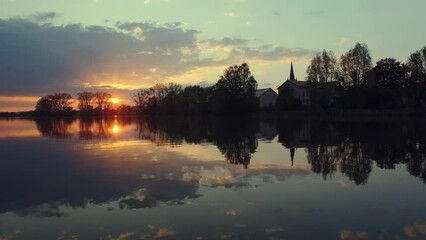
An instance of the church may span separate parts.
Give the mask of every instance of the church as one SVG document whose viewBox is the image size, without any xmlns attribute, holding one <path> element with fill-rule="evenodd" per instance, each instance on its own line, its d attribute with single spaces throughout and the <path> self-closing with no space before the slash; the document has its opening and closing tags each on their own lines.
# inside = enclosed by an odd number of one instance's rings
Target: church
<svg viewBox="0 0 426 240">
<path fill-rule="evenodd" d="M 300 101 L 300 103 L 304 106 L 309 106 L 310 104 L 310 100 L 308 88 L 308 85 L 306 81 L 299 81 L 295 76 L 293 67 L 293 63 L 291 61 L 290 75 L 288 79 L 281 85 L 277 88 L 278 90 L 278 94 L 283 93 L 281 92 L 285 89 L 289 89 L 293 92 L 293 96 Z"/>
</svg>

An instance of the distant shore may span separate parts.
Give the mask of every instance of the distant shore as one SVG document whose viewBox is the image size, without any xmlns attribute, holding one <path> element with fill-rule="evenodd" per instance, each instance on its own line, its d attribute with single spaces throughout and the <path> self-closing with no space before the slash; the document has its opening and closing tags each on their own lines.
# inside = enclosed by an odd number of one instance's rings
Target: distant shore
<svg viewBox="0 0 426 240">
<path fill-rule="evenodd" d="M 416 118 L 421 117 L 426 117 L 426 111 L 418 109 L 393 109 L 387 110 L 383 109 L 379 110 L 363 109 L 330 109 L 328 110 L 297 110 L 291 111 L 269 112 L 259 112 L 255 114 L 255 117 L 262 119 L 274 118 L 291 120 L 294 119 L 329 120 L 376 120 Z"/>
<path fill-rule="evenodd" d="M 377 120 L 393 119 L 426 117 L 426 110 L 418 109 L 401 109 L 381 110 L 359 109 L 330 109 L 328 110 L 303 110 L 281 111 L 260 111 L 253 114 L 253 117 L 257 119 L 282 119 L 295 120 L 299 119 L 324 120 Z M 152 116 L 150 115 L 144 115 L 136 113 L 105 115 L 86 115 L 80 114 L 77 111 L 67 115 L 43 115 L 37 114 L 33 111 L 26 111 L 24 112 L 0 112 L 0 118 L 36 118 L 53 117 L 57 118 L 68 117 L 104 117 L 123 116 L 127 117 L 130 116 L 134 117 L 141 116 Z M 168 117 L 198 117 L 198 115 L 162 115 L 163 117 L 167 116 Z M 239 116 L 231 116 L 235 118 Z M 215 114 L 214 117 L 218 117 Z M 208 117 L 207 115 L 202 117 Z"/>
</svg>

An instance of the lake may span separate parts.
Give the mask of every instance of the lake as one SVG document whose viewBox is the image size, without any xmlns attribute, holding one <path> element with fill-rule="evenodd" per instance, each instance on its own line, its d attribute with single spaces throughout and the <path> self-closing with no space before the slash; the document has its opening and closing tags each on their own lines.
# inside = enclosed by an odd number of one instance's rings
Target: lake
<svg viewBox="0 0 426 240">
<path fill-rule="evenodd" d="M 261 121 L 234 118 L 202 119 L 156 119 L 115 117 L 111 118 L 67 119 L 0 119 L 0 240 L 23 239 L 270 239 L 426 239 L 426 125 L 424 120 L 388 121 L 305 121 L 299 120 Z"/>
</svg>

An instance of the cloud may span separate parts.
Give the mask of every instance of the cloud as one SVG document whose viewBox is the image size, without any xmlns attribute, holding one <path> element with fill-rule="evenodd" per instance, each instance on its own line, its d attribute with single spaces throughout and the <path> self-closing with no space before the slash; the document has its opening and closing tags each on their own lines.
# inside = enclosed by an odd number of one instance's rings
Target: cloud
<svg viewBox="0 0 426 240">
<path fill-rule="evenodd" d="M 236 13 L 232 12 L 225 12 L 224 15 L 230 17 L 236 17 L 237 16 Z"/>
<path fill-rule="evenodd" d="M 228 37 L 219 39 L 211 38 L 206 40 L 198 39 L 200 31 L 186 27 L 185 23 L 179 22 L 160 23 L 156 22 L 117 22 L 114 27 L 96 26 L 84 26 L 77 24 L 56 25 L 50 22 L 60 14 L 50 12 L 45 13 L 36 13 L 27 18 L 20 18 L 0 19 L 0 76 L 0 96 L 39 96 L 59 92 L 68 92 L 72 94 L 82 91 L 92 91 L 108 89 L 114 89 L 127 96 L 132 96 L 131 90 L 149 87 L 159 82 L 164 82 L 171 79 L 186 79 L 185 74 L 198 69 L 223 67 L 233 64 L 250 61 L 279 61 L 284 59 L 302 57 L 310 57 L 314 51 L 302 49 L 294 49 L 276 45 L 255 46 L 255 41 L 251 39 Z M 200 79 L 192 82 L 204 81 L 207 79 Z M 215 79 L 220 72 L 213 75 Z"/>
<path fill-rule="evenodd" d="M 61 15 L 60 14 L 53 12 L 37 12 L 31 15 L 30 15 L 29 19 L 33 20 L 33 21 L 41 23 L 50 22 L 56 18 L 57 18 Z"/>
<path fill-rule="evenodd" d="M 201 41 L 201 43 L 205 43 L 210 45 L 213 46 L 240 46 L 247 45 L 251 40 L 249 39 L 225 37 L 226 38 L 218 39 L 220 40 L 214 39 L 212 38 L 207 40 Z"/>
<path fill-rule="evenodd" d="M 342 47 L 347 44 L 350 40 L 350 38 L 345 37 L 341 37 L 336 44 L 338 47 Z"/>
</svg>

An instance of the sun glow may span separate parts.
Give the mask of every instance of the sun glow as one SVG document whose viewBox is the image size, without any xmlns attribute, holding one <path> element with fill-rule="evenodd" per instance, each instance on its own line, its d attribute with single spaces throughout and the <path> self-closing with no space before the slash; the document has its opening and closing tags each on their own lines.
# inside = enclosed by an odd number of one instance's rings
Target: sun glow
<svg viewBox="0 0 426 240">
<path fill-rule="evenodd" d="M 115 104 L 121 101 L 119 100 L 121 99 L 115 98 L 111 98 L 110 101 L 111 102 Z"/>
<path fill-rule="evenodd" d="M 114 134 L 118 134 L 120 130 L 118 126 L 119 125 L 114 125 L 112 129 L 112 131 Z"/>
</svg>

